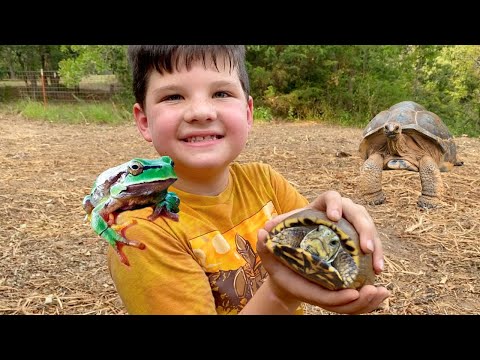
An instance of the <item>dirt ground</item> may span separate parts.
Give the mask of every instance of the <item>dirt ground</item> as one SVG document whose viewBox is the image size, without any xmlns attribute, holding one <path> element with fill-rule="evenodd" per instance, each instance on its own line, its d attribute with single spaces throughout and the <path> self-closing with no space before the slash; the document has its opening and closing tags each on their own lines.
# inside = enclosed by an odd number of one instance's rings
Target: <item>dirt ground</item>
<svg viewBox="0 0 480 360">
<path fill-rule="evenodd" d="M 2 169 L 0 176 L 1 215 L 0 220 L 0 314 L 126 314 L 108 273 L 105 254 L 108 244 L 97 236 L 85 221 L 82 200 L 89 191 L 96 176 L 105 169 L 135 157 L 156 157 L 154 150 L 141 138 L 133 124 L 117 126 L 93 125 L 61 125 L 0 115 L 0 154 Z M 442 175 L 446 189 L 443 208 L 423 211 L 415 206 L 421 187 L 418 173 L 399 171 L 383 172 L 383 185 L 387 200 L 386 204 L 367 207 L 377 226 L 383 242 L 385 257 L 385 271 L 375 280 L 390 290 L 392 295 L 374 314 L 480 314 L 480 226 L 480 139 L 457 137 L 459 156 L 466 164 Z M 311 200 L 324 190 L 334 189 L 358 202 L 362 202 L 355 192 L 361 163 L 357 150 L 361 135 L 361 129 L 349 129 L 312 123 L 290 124 L 258 124 L 254 126 L 247 147 L 238 161 L 262 161 L 270 164 L 279 171 L 307 197 Z M 328 314 L 318 308 L 307 305 L 307 314 Z"/>
</svg>

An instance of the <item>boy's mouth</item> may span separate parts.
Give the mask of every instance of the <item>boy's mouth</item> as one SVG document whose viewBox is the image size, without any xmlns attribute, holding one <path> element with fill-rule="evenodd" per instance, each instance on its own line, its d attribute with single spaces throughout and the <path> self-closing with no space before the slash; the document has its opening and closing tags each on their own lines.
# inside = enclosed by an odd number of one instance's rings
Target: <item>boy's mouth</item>
<svg viewBox="0 0 480 360">
<path fill-rule="evenodd" d="M 224 137 L 220 135 L 208 135 L 206 136 L 194 136 L 183 139 L 183 141 L 190 143 L 195 143 L 199 142 L 210 141 L 220 139 Z"/>
</svg>

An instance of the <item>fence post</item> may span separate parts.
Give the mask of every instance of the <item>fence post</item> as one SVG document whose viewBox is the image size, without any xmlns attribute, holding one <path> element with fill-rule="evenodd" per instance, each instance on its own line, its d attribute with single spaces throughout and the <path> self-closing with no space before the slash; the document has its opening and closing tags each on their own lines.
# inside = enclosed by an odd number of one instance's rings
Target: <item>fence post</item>
<svg viewBox="0 0 480 360">
<path fill-rule="evenodd" d="M 45 79 L 43 69 L 43 67 L 40 71 L 41 76 L 42 90 L 44 103 L 44 107 L 46 107 L 47 103 L 46 91 L 45 86 Z"/>
</svg>

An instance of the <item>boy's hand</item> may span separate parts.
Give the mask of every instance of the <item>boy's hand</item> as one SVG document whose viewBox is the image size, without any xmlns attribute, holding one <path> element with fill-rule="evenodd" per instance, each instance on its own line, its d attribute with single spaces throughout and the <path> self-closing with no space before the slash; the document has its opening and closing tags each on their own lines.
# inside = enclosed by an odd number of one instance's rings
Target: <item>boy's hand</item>
<svg viewBox="0 0 480 360">
<path fill-rule="evenodd" d="M 342 216 L 350 222 L 354 227 L 359 235 L 361 247 L 364 253 L 373 253 L 373 265 L 376 275 L 382 272 L 384 267 L 383 252 L 381 242 L 377 230 L 371 217 L 364 206 L 354 203 L 351 199 L 342 197 L 337 191 L 327 191 L 320 195 L 311 203 L 306 207 L 317 209 L 322 211 L 326 211 L 328 218 L 334 221 L 338 221 Z"/>
<path fill-rule="evenodd" d="M 283 302 L 285 308 L 296 308 L 298 301 L 304 302 L 321 307 L 329 311 L 346 314 L 357 314 L 370 312 L 376 309 L 384 299 L 389 296 L 389 291 L 383 287 L 378 287 L 371 285 L 365 285 L 360 290 L 348 289 L 332 291 L 324 288 L 304 278 L 288 268 L 275 258 L 266 247 L 265 243 L 266 239 L 267 233 L 264 229 L 260 229 L 258 234 L 257 251 L 262 260 L 262 264 L 269 274 L 267 281 L 279 302 Z"/>
<path fill-rule="evenodd" d="M 268 250 L 265 245 L 267 234 L 274 226 L 290 215 L 302 209 L 298 209 L 278 216 L 266 223 L 264 229 L 259 230 L 258 235 L 257 250 L 263 265 L 269 274 L 268 282 L 270 287 L 280 301 L 284 301 L 287 308 L 291 304 L 295 304 L 295 300 L 304 302 L 321 307 L 329 311 L 348 314 L 356 314 L 370 312 L 377 308 L 382 301 L 389 296 L 389 292 L 386 288 L 367 285 L 358 290 L 350 289 L 331 291 L 313 283 L 294 272 L 277 260 Z M 328 191 L 321 195 L 306 207 L 324 211 L 331 220 L 338 221 L 343 215 L 356 229 L 360 236 L 361 247 L 364 252 L 373 252 L 374 271 L 378 274 L 383 270 L 383 254 L 380 240 L 373 221 L 364 207 L 354 203 L 349 198 L 342 198 L 338 192 Z"/>
<path fill-rule="evenodd" d="M 350 222 L 354 227 L 359 235 L 361 247 L 364 253 L 372 253 L 373 261 L 373 267 L 376 274 L 382 273 L 384 265 L 382 245 L 377 231 L 373 221 L 364 206 L 354 203 L 351 199 L 342 197 L 337 191 L 326 191 L 320 195 L 311 203 L 305 207 L 310 208 L 326 212 L 328 218 L 333 221 L 338 221 L 342 216 Z M 297 209 L 277 216 L 265 224 L 268 232 L 271 229 L 277 224 L 290 215 L 303 209 Z"/>
</svg>

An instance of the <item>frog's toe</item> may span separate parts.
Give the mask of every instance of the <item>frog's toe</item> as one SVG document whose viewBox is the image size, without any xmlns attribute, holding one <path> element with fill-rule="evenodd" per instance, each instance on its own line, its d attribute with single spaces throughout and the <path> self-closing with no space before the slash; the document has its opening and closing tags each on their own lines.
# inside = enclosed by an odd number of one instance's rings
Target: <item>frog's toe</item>
<svg viewBox="0 0 480 360">
<path fill-rule="evenodd" d="M 117 242 L 114 247 L 119 257 L 121 262 L 127 266 L 130 266 L 130 264 L 126 256 L 123 252 L 122 249 L 125 244 L 121 242 Z"/>
<path fill-rule="evenodd" d="M 142 250 L 146 248 L 145 244 L 141 242 L 133 240 L 126 240 L 125 244 L 131 246 L 135 247 Z"/>
</svg>

